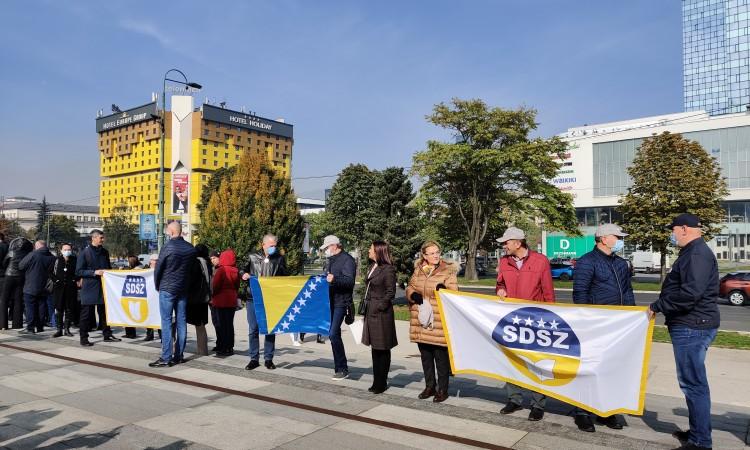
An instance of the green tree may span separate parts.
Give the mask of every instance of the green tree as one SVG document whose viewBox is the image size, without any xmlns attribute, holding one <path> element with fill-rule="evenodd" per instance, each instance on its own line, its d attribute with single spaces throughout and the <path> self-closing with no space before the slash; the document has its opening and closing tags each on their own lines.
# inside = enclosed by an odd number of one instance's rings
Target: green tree
<svg viewBox="0 0 750 450">
<path fill-rule="evenodd" d="M 208 206 L 209 201 L 214 192 L 218 191 L 222 181 L 225 179 L 230 179 L 236 170 L 236 166 L 232 166 L 227 168 L 222 167 L 213 172 L 203 189 L 197 207 L 202 214 L 204 209 Z"/>
<path fill-rule="evenodd" d="M 104 219 L 103 231 L 106 237 L 106 241 L 105 245 L 112 256 L 119 257 L 125 257 L 129 255 L 137 255 L 140 251 L 140 243 L 138 235 L 138 225 L 130 222 L 129 206 L 125 205 L 118 205 L 113 208 L 110 216 Z"/>
<path fill-rule="evenodd" d="M 49 236 L 51 242 L 47 244 L 56 243 L 69 243 L 73 244 L 77 243 L 80 237 L 80 234 L 76 228 L 76 221 L 65 216 L 61 215 L 54 215 L 49 222 L 50 231 Z"/>
<path fill-rule="evenodd" d="M 26 231 L 19 225 L 17 220 L 10 220 L 4 217 L 5 216 L 0 216 L 0 232 L 4 234 L 8 242 L 16 237 L 21 236 L 26 236 Z"/>
<path fill-rule="evenodd" d="M 627 169 L 633 183 L 620 202 L 619 211 L 623 214 L 623 228 L 629 234 L 628 239 L 642 250 L 655 251 L 661 253 L 661 277 L 663 281 L 666 271 L 666 258 L 669 248 L 671 231 L 665 228 L 673 217 L 689 211 L 699 217 L 704 227 L 704 239 L 709 240 L 722 229 L 719 223 L 726 221 L 726 214 L 721 205 L 721 200 L 729 194 L 718 163 L 699 143 L 685 139 L 679 134 L 666 132 L 645 139 L 638 150 L 631 166 Z"/>
<path fill-rule="evenodd" d="M 327 209 L 331 214 L 334 222 L 337 226 L 336 235 L 349 246 L 355 249 L 361 254 L 363 249 L 370 244 L 371 235 L 368 231 L 370 226 L 375 220 L 377 213 L 373 210 L 371 201 L 378 177 L 365 165 L 358 164 L 346 167 L 338 176 L 330 192 L 327 205 Z"/>
<path fill-rule="evenodd" d="M 51 212 L 48 204 L 46 201 L 46 196 L 44 196 L 42 201 L 39 205 L 39 209 L 37 211 L 37 223 L 35 228 L 36 232 L 35 239 L 47 239 L 48 229 L 48 221 L 50 218 Z"/>
<path fill-rule="evenodd" d="M 234 173 L 222 180 L 218 189 L 211 196 L 206 207 L 202 212 L 202 224 L 200 230 L 200 241 L 215 249 L 233 248 L 241 261 L 252 252 L 259 250 L 264 233 L 273 233 L 278 237 L 280 246 L 286 257 L 288 266 L 293 273 L 301 271 L 303 262 L 302 243 L 304 236 L 302 219 L 297 210 L 296 199 L 289 180 L 269 165 L 265 156 L 246 152 L 241 158 Z"/>
<path fill-rule="evenodd" d="M 466 278 L 477 279 L 474 256 L 479 248 L 485 246 L 516 218 L 540 217 L 544 219 L 547 229 L 558 229 L 575 235 L 579 234 L 571 195 L 561 191 L 549 181 L 555 176 L 560 166 L 555 159 L 563 156 L 568 145 L 556 137 L 546 139 L 530 137 L 530 133 L 537 127 L 535 110 L 523 108 L 512 110 L 489 108 L 483 101 L 476 99 L 469 100 L 453 99 L 450 105 L 437 104 L 427 120 L 454 133 L 455 142 L 428 141 L 426 150 L 418 152 L 413 157 L 413 170 L 424 182 L 420 192 L 420 204 L 433 221 L 444 226 L 440 230 L 446 242 L 456 242 L 460 236 L 467 254 Z M 443 217 L 434 217 L 433 211 L 441 213 Z"/>
<path fill-rule="evenodd" d="M 338 228 L 333 220 L 332 215 L 329 211 L 322 211 L 324 212 L 313 213 L 303 216 L 303 220 L 309 227 L 309 243 L 312 250 L 317 252 L 318 249 L 322 244 L 324 237 L 331 234 L 336 234 Z"/>
</svg>

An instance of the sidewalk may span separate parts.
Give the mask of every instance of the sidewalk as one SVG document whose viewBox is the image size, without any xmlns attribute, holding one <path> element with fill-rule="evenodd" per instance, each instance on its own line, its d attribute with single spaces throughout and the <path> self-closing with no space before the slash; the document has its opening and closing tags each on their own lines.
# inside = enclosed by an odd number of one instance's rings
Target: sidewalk
<svg viewBox="0 0 750 450">
<path fill-rule="evenodd" d="M 423 386 L 421 364 L 416 345 L 408 342 L 408 323 L 396 321 L 400 345 L 394 349 L 389 391 L 376 397 L 366 391 L 372 382 L 369 347 L 355 346 L 347 330 L 343 333 L 352 376 L 341 382 L 331 381 L 333 362 L 329 343 L 318 345 L 310 334 L 302 347 L 292 347 L 289 335 L 277 335 L 276 371 L 260 368 L 250 372 L 243 370 L 248 356 L 238 354 L 228 358 L 188 356 L 189 363 L 159 371 L 145 366 L 159 354 L 159 344 L 139 341 L 108 344 L 98 342 L 88 350 L 77 345 L 77 338 L 47 339 L 48 332 L 34 339 L 21 338 L 14 332 L 0 332 L 0 344 L 6 344 L 234 389 L 394 423 L 403 424 L 518 449 L 547 448 L 674 448 L 678 444 L 669 434 L 677 428 L 687 428 L 687 410 L 676 380 L 670 345 L 653 345 L 645 416 L 625 418 L 629 426 L 618 432 L 599 425 L 596 433 L 579 433 L 569 415 L 571 408 L 552 399 L 543 422 L 527 422 L 525 410 L 508 417 L 498 413 L 506 399 L 502 381 L 462 375 L 451 379 L 450 397 L 443 405 L 416 399 Z M 12 448 L 146 448 L 416 448 L 461 448 L 457 443 L 276 404 L 82 364 L 78 364 L 0 346 L 0 446 Z M 707 362 L 712 390 L 714 425 L 714 448 L 731 449 L 748 448 L 745 444 L 750 423 L 750 396 L 745 378 L 750 371 L 750 351 L 710 349 Z M 237 352 L 247 348 L 247 327 L 243 310 L 236 315 Z M 190 327 L 188 351 L 194 351 L 194 335 Z"/>
</svg>

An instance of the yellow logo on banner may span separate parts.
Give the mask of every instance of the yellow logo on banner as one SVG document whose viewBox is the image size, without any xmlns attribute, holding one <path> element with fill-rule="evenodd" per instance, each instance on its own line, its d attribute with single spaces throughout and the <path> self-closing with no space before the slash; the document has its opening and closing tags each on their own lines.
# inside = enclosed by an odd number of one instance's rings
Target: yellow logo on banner
<svg viewBox="0 0 750 450">
<path fill-rule="evenodd" d="M 148 318 L 149 312 L 145 278 L 141 276 L 128 275 L 123 285 L 122 294 L 120 302 L 124 312 L 130 320 L 136 323 L 144 323 Z M 137 319 L 133 314 L 133 309 L 137 309 Z"/>
</svg>

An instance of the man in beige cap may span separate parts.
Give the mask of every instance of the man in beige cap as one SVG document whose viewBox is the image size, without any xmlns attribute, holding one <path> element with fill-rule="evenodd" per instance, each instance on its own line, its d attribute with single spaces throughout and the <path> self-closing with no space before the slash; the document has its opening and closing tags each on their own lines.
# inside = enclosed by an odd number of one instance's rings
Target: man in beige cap
<svg viewBox="0 0 750 450">
<path fill-rule="evenodd" d="M 577 262 L 575 271 L 572 297 L 575 304 L 616 305 L 635 306 L 629 266 L 626 260 L 617 255 L 624 247 L 623 238 L 627 236 L 620 227 L 614 224 L 602 224 L 596 229 L 595 236 L 596 245 L 593 250 L 582 256 Z M 593 433 L 595 429 L 591 415 L 582 409 L 576 409 L 575 422 L 580 430 Z M 607 417 L 597 417 L 598 422 L 613 429 L 623 429 L 623 421 L 619 415 L 612 415 Z"/>
<path fill-rule="evenodd" d="M 502 244 L 505 254 L 499 261 L 496 291 L 498 296 L 543 302 L 555 302 L 555 297 L 550 265 L 547 257 L 528 248 L 524 231 L 514 227 L 509 227 L 498 241 Z M 513 384 L 505 383 L 509 401 L 500 413 L 509 414 L 522 409 L 523 395 L 524 389 Z M 538 421 L 543 418 L 546 399 L 545 395 L 535 392 L 531 392 L 531 410 L 528 418 L 532 421 Z"/>
</svg>

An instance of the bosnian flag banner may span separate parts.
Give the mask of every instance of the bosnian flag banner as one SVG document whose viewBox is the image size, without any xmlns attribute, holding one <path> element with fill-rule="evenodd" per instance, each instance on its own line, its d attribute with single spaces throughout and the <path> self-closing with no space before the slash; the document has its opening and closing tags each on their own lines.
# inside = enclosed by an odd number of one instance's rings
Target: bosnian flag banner
<svg viewBox="0 0 750 450">
<path fill-rule="evenodd" d="M 499 379 L 541 393 L 602 416 L 617 414 L 643 415 L 648 365 L 654 321 L 648 321 L 645 307 L 556 304 L 533 302 L 445 290 L 437 292 L 443 326 L 447 340 L 453 373 L 467 373 Z"/>
</svg>

